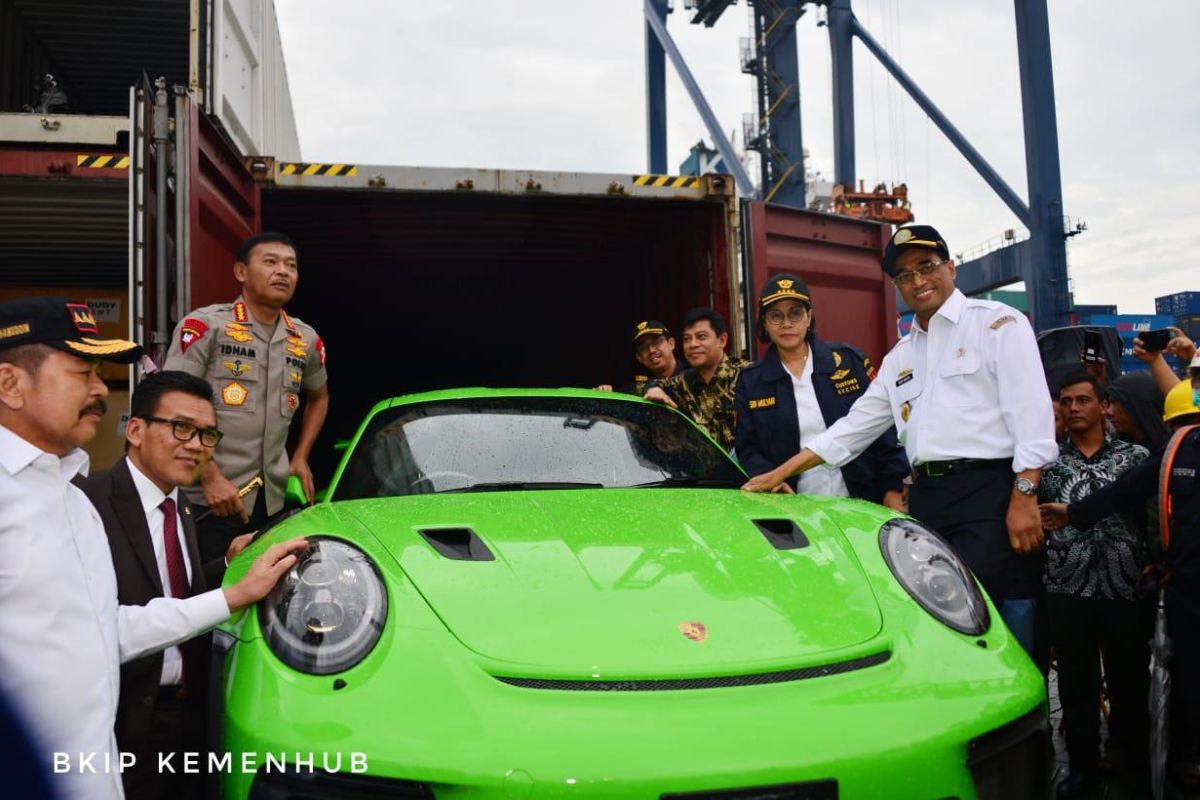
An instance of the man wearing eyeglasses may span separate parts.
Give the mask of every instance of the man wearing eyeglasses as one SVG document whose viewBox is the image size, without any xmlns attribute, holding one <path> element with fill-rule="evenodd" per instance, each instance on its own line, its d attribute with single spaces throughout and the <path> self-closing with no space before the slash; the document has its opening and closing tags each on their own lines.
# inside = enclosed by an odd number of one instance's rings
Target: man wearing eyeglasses
<svg viewBox="0 0 1200 800">
<path fill-rule="evenodd" d="M 273 545 L 254 562 L 240 582 L 191 597 L 157 597 L 143 606 L 120 605 L 110 548 L 97 509 L 71 480 L 88 472 L 89 460 L 82 446 L 92 439 L 106 408 L 107 387 L 96 372 L 102 361 L 130 364 L 142 354 L 134 342 L 100 338 L 94 315 L 86 305 L 46 297 L 0 302 L 0 690 L 19 704 L 37 747 L 38 765 L 52 774 L 56 791 L 64 798 L 123 798 L 114 725 L 120 689 L 119 665 L 208 631 L 266 595 L 307 546 L 303 538 Z"/>
<path fill-rule="evenodd" d="M 1032 653 L 1034 602 L 1040 577 L 1039 553 L 1043 538 L 1036 498 L 1042 468 L 1057 459 L 1053 411 L 1032 327 L 1023 314 L 1004 304 L 965 297 L 955 286 L 956 266 L 941 235 L 932 226 L 914 225 L 898 229 L 887 244 L 882 265 L 917 318 L 910 332 L 885 356 L 876 378 L 845 416 L 780 467 L 751 479 L 744 488 L 753 491 L 775 491 L 788 477 L 823 463 L 841 467 L 852 460 L 893 424 L 914 469 L 915 482 L 910 495 L 910 513 L 936 530 L 954 546 L 980 581 L 1021 643 Z"/>
<path fill-rule="evenodd" d="M 178 487 L 192 485 L 211 458 L 220 436 L 209 382 L 181 371 L 152 373 L 139 383 L 132 394 L 130 417 L 126 427 L 126 456 L 110 470 L 77 481 L 98 511 L 107 536 L 117 580 L 118 603 L 140 607 L 159 597 L 193 597 L 220 585 L 226 563 L 249 544 L 252 533 L 234 539 L 226 556 L 202 563 L 198 549 L 193 511 Z M 159 753 L 202 752 L 204 745 L 204 694 L 209 636 L 203 636 L 123 664 L 115 730 L 120 751 L 135 754 L 136 763 L 121 775 L 127 797 L 178 799 L 191 796 L 199 784 L 193 776 L 157 769 Z"/>
</svg>

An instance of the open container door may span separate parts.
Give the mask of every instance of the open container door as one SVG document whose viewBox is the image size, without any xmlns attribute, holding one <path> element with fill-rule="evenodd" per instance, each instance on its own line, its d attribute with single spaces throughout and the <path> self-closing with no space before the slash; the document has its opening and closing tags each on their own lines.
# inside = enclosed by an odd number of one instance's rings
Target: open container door
<svg viewBox="0 0 1200 800">
<path fill-rule="evenodd" d="M 231 302 L 240 291 L 231 271 L 235 255 L 242 241 L 261 230 L 261 192 L 240 156 L 189 94 L 176 97 L 176 193 L 179 200 L 175 209 L 177 222 L 176 257 L 180 273 L 176 303 L 178 314 L 172 324 L 191 309 L 219 302 Z"/>
<path fill-rule="evenodd" d="M 841 341 L 858 347 L 878 363 L 897 340 L 895 290 L 879 266 L 891 227 L 883 224 L 760 202 L 743 201 L 741 208 L 746 278 L 744 289 L 752 336 L 757 322 L 757 298 L 761 287 L 776 273 L 798 274 L 811 290 L 818 334 L 824 341 Z"/>
</svg>

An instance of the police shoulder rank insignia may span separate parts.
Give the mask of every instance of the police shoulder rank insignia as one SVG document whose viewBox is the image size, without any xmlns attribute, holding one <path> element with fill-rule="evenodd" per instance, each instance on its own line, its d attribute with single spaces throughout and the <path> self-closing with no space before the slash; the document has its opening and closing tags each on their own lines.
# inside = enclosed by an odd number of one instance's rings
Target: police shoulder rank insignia
<svg viewBox="0 0 1200 800">
<path fill-rule="evenodd" d="M 300 335 L 297 328 L 292 320 L 285 311 L 281 309 L 280 313 L 286 329 L 289 335 L 293 337 L 299 337 Z"/>
<path fill-rule="evenodd" d="M 200 320 L 195 318 L 186 318 L 182 324 L 180 330 L 180 344 L 181 352 L 186 353 L 187 349 L 196 341 L 200 339 L 208 330 L 208 326 Z"/>
<path fill-rule="evenodd" d="M 233 307 L 233 313 L 235 321 L 239 323 L 249 323 L 249 316 L 247 308 L 244 302 L 238 300 Z"/>
<path fill-rule="evenodd" d="M 250 371 L 252 365 L 244 363 L 239 359 L 237 360 L 224 362 L 223 366 L 231 372 L 233 376 L 238 377 Z"/>
<path fill-rule="evenodd" d="M 79 332 L 94 335 L 98 335 L 98 329 L 96 320 L 89 306 L 83 304 L 67 303 L 66 306 L 70 310 L 74 324 Z"/>
<path fill-rule="evenodd" d="M 902 228 L 896 232 L 892 240 L 894 244 L 899 245 L 906 243 L 913 238 L 912 231 L 906 228 Z"/>
<path fill-rule="evenodd" d="M 777 401 L 777 397 L 771 396 L 757 399 L 751 399 L 749 402 L 749 410 L 756 410 L 775 406 Z"/>
<path fill-rule="evenodd" d="M 1012 315 L 1004 315 L 991 323 L 989 327 L 993 330 L 996 330 L 1002 327 L 1006 324 L 1011 323 L 1016 321 L 1016 318 Z"/>
<path fill-rule="evenodd" d="M 225 405 L 232 406 L 241 406 L 245 404 L 248 396 L 248 390 L 240 383 L 235 381 L 225 385 L 221 392 L 222 399 Z"/>
<path fill-rule="evenodd" d="M 899 387 L 909 382 L 913 379 L 913 371 L 910 367 L 902 370 L 898 373 L 895 385 Z"/>
</svg>

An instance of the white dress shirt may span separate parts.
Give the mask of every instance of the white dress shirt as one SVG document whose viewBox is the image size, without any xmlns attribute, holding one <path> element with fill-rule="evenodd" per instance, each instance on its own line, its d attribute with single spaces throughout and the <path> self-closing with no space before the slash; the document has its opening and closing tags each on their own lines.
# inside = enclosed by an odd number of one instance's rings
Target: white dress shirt
<svg viewBox="0 0 1200 800">
<path fill-rule="evenodd" d="M 169 574 L 167 566 L 164 535 L 165 525 L 165 514 L 160 507 L 165 499 L 169 498 L 176 502 L 176 532 L 189 586 L 192 580 L 193 570 L 188 553 L 182 520 L 178 511 L 178 489 L 174 487 L 169 494 L 165 494 L 126 456 L 126 462 L 145 515 L 161 583 L 164 589 L 164 596 L 171 596 Z M 178 646 L 173 645 L 163 650 L 163 667 L 159 685 L 168 686 L 182 684 L 182 654 Z"/>
<path fill-rule="evenodd" d="M 810 356 L 805 362 L 800 378 L 787 371 L 792 383 L 800 438 L 799 447 L 804 447 L 807 441 L 826 431 L 827 427 L 813 385 L 813 360 Z M 822 468 L 809 469 L 799 475 L 797 493 L 841 497 L 849 497 L 849 491 L 839 467 L 826 465 Z"/>
<path fill-rule="evenodd" d="M 55 752 L 69 754 L 71 771 L 52 776 L 64 798 L 123 798 L 114 730 L 119 688 L 119 663 L 179 643 L 228 619 L 230 611 L 220 589 L 186 600 L 159 598 L 144 606 L 118 606 L 115 572 L 100 517 L 84 493 L 69 481 L 78 474 L 87 474 L 88 456 L 79 448 L 61 458 L 48 454 L 0 425 L 0 685 L 21 708 L 48 773 L 53 770 Z M 93 773 L 79 770 L 80 758 L 92 755 Z"/>
<path fill-rule="evenodd" d="M 892 424 L 912 464 L 959 459 L 1012 459 L 1013 472 L 1044 467 L 1057 459 L 1053 410 L 1037 344 L 1029 320 L 1020 312 L 1002 303 L 965 297 L 957 288 L 928 322 L 928 331 L 917 325 L 884 357 L 877 376 L 844 417 L 806 446 L 829 464 L 842 466 L 855 458 Z"/>
</svg>

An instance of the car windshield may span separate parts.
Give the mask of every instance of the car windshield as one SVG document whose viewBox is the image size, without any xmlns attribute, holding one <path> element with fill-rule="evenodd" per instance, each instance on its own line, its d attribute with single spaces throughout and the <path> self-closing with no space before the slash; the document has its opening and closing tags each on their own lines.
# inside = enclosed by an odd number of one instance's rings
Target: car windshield
<svg viewBox="0 0 1200 800">
<path fill-rule="evenodd" d="M 562 397 L 504 397 L 444 401 L 402 406 L 379 412 L 362 434 L 333 493 L 337 500 L 438 493 L 542 489 L 683 486 L 739 486 L 746 479 L 731 459 L 686 418 L 666 407 L 614 399 Z"/>
</svg>

